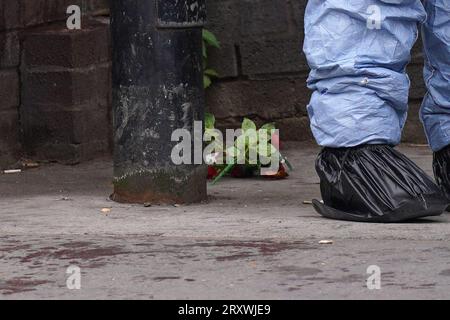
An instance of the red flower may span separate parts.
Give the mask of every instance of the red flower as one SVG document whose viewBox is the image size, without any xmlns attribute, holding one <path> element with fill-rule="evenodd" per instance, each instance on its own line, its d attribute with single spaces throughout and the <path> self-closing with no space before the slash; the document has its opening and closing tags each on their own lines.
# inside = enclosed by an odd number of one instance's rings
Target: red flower
<svg viewBox="0 0 450 320">
<path fill-rule="evenodd" d="M 208 166 L 208 174 L 207 179 L 211 180 L 215 178 L 219 173 L 217 169 L 213 166 Z"/>
</svg>

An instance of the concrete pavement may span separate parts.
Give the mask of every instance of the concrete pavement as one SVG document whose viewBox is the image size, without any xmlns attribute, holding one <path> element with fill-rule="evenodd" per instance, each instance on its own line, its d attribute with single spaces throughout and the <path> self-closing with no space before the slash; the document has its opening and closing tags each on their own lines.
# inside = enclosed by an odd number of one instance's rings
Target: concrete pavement
<svg viewBox="0 0 450 320">
<path fill-rule="evenodd" d="M 98 160 L 73 167 L 49 164 L 17 174 L 0 175 L 0 299 L 277 299 L 421 299 L 450 299 L 450 222 L 449 215 L 402 224 L 363 224 L 326 220 L 317 215 L 310 205 L 305 205 L 302 201 L 320 197 L 318 181 L 314 171 L 314 162 L 318 149 L 308 145 L 288 144 L 287 154 L 296 169 L 288 179 L 280 181 L 227 179 L 209 188 L 210 200 L 206 203 L 190 206 L 152 207 L 118 204 L 110 201 L 112 169 L 110 159 Z M 431 155 L 426 147 L 402 146 L 402 150 L 431 174 Z M 377 265 L 381 270 L 381 290 L 369 290 L 366 285 L 367 267 Z M 68 290 L 66 270 L 71 264 L 81 268 L 81 290 Z M 333 240 L 333 244 L 319 244 L 319 240 Z"/>
</svg>

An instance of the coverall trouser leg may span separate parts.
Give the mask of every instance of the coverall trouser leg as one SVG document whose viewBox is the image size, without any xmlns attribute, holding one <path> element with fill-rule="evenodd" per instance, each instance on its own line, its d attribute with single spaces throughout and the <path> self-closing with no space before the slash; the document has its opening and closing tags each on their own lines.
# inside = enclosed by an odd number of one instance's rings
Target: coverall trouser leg
<svg viewBox="0 0 450 320">
<path fill-rule="evenodd" d="M 406 72 L 406 66 L 410 60 L 410 53 L 418 35 L 417 23 L 424 23 L 423 28 L 426 62 L 425 76 L 428 92 L 423 104 L 421 115 L 430 144 L 435 151 L 441 149 L 450 143 L 450 2 L 446 0 L 425 0 L 424 5 L 418 0 L 310 0 L 306 9 L 305 22 L 305 40 L 304 49 L 311 71 L 308 81 L 308 87 L 314 91 L 308 109 L 313 133 L 319 145 L 329 147 L 350 147 L 366 144 L 386 144 L 395 145 L 399 143 L 407 115 L 410 82 Z"/>
</svg>

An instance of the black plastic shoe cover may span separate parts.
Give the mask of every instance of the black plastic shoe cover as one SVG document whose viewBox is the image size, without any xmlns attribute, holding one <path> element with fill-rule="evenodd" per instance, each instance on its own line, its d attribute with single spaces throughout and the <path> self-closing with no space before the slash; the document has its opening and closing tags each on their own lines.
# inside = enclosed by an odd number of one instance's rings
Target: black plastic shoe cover
<svg viewBox="0 0 450 320">
<path fill-rule="evenodd" d="M 404 221 L 423 217 L 441 215 L 449 204 L 439 188 L 426 173 L 405 156 L 387 145 L 364 145 L 353 148 L 324 148 L 317 159 L 316 168 L 320 178 L 323 203 L 315 200 L 313 204 L 318 213 L 328 218 L 342 220 L 362 222 L 380 222 L 384 223 Z"/>
<path fill-rule="evenodd" d="M 441 189 L 441 190 L 446 196 L 450 201 L 450 145 L 442 150 L 434 153 L 434 157 L 433 166 L 435 178 L 437 183 Z"/>
</svg>

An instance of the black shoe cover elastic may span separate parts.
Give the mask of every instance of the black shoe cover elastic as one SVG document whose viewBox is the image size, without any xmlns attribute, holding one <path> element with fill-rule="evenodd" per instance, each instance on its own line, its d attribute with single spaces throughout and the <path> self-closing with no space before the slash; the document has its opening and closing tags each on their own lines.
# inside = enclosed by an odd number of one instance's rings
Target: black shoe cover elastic
<svg viewBox="0 0 450 320">
<path fill-rule="evenodd" d="M 441 215 L 446 208 L 448 203 L 439 188 L 426 173 L 405 156 L 387 145 L 364 145 L 353 148 L 324 148 L 317 159 L 316 168 L 320 178 L 323 203 L 315 200 L 313 204 L 318 213 L 327 218 L 350 221 L 388 223 L 399 222 L 424 217 Z"/>
<path fill-rule="evenodd" d="M 435 153 L 434 154 L 433 166 L 435 178 L 437 183 L 441 190 L 446 196 L 450 201 L 450 145 L 442 150 Z"/>
</svg>

